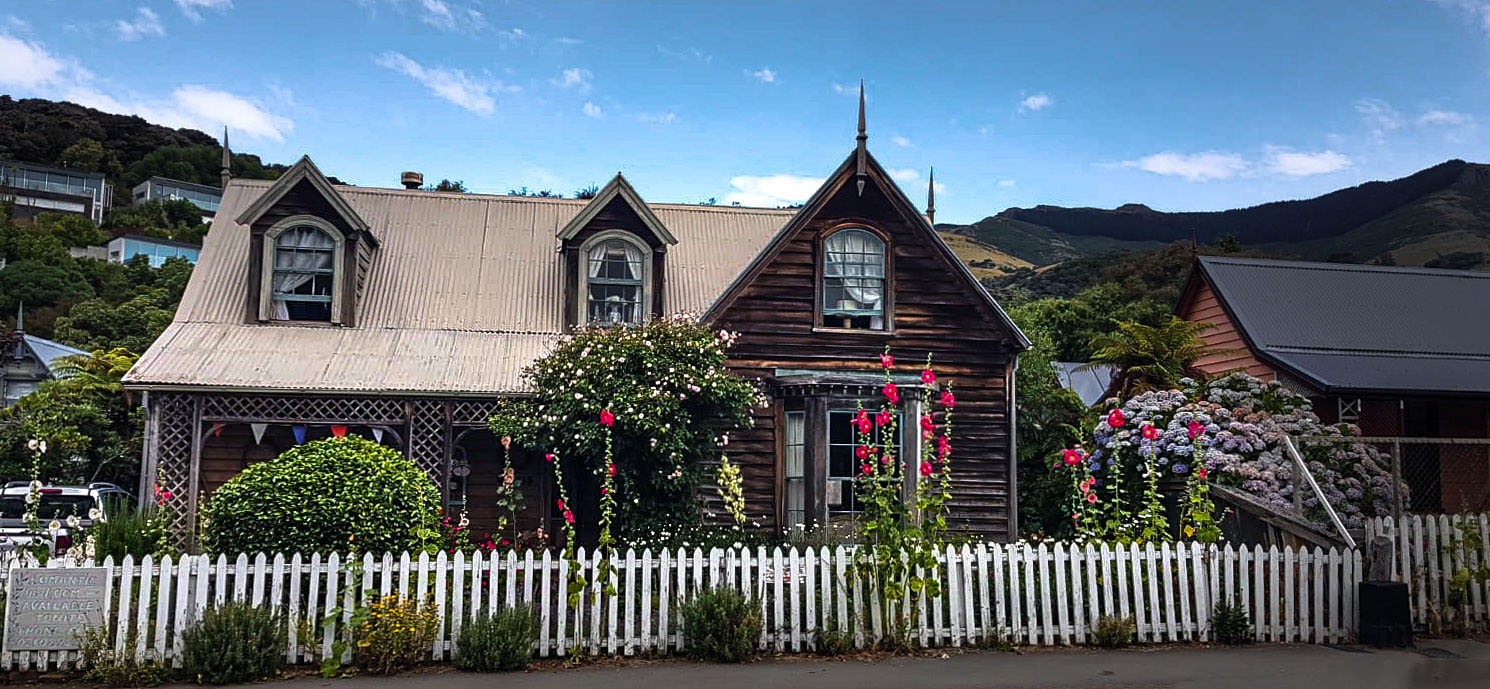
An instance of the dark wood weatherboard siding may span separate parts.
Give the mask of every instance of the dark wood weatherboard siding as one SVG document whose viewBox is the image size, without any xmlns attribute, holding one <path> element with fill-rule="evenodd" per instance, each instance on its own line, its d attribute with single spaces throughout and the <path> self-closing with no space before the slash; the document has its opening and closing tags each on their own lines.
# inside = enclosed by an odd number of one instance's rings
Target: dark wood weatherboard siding
<svg viewBox="0 0 1490 689">
<path fill-rule="evenodd" d="M 888 344 L 897 358 L 896 374 L 915 376 L 930 353 L 940 382 L 953 384 L 958 401 L 953 416 L 953 494 L 949 509 L 953 528 L 1002 539 L 1011 536 L 1011 495 L 1008 379 L 1017 349 L 1015 334 L 986 307 L 985 297 L 959 275 L 925 230 L 924 220 L 905 218 L 885 180 L 874 175 L 860 198 L 852 180 L 845 178 L 811 218 L 799 218 L 781 239 L 779 252 L 755 272 L 714 320 L 719 326 L 742 334 L 730 353 L 730 366 L 742 376 L 769 380 L 781 369 L 879 373 L 878 356 Z M 868 228 L 888 239 L 890 258 L 887 270 L 891 320 L 884 331 L 831 329 L 816 326 L 821 238 L 846 224 Z M 777 422 L 784 400 L 773 408 L 759 411 L 754 428 L 733 435 L 727 451 L 741 467 L 750 514 L 779 519 L 779 438 Z M 814 429 L 810 413 L 806 440 L 809 456 L 822 445 L 823 429 Z M 880 399 L 873 392 L 864 399 L 865 407 L 876 408 Z"/>
</svg>

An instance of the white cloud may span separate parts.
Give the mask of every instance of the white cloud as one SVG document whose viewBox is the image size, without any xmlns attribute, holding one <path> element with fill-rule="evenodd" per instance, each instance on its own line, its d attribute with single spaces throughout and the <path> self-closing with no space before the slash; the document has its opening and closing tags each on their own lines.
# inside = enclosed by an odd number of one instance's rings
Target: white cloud
<svg viewBox="0 0 1490 689">
<path fill-rule="evenodd" d="M 910 190 L 911 185 L 917 185 L 913 191 L 919 191 L 923 179 L 920 175 L 919 171 L 913 168 L 900 168 L 898 169 L 888 169 L 890 176 L 906 190 Z M 935 182 L 935 190 L 939 193 L 945 191 L 945 185 L 941 182 Z"/>
<path fill-rule="evenodd" d="M 176 89 L 173 93 L 174 104 L 177 110 L 186 120 L 207 131 L 214 131 L 225 125 L 234 132 L 241 132 L 250 136 L 281 140 L 286 132 L 294 128 L 288 119 L 271 114 L 250 101 L 227 92 L 196 85 L 187 85 Z"/>
<path fill-rule="evenodd" d="M 669 112 L 658 114 L 639 113 L 634 116 L 637 121 L 648 124 L 670 125 L 676 123 L 678 119 L 677 115 L 673 112 Z"/>
<path fill-rule="evenodd" d="M 892 135 L 890 138 L 892 142 L 898 147 L 907 148 L 912 145 L 911 141 L 906 137 L 899 135 Z"/>
<path fill-rule="evenodd" d="M 838 94 L 853 97 L 857 97 L 859 93 L 858 85 L 846 85 L 832 82 L 831 87 L 834 92 Z"/>
<path fill-rule="evenodd" d="M 1213 151 L 1204 153 L 1185 154 L 1173 152 L 1163 152 L 1120 163 L 1121 166 L 1135 168 L 1161 175 L 1182 177 L 1190 181 L 1206 181 L 1227 179 L 1246 170 L 1248 166 L 1245 160 L 1238 154 Z"/>
<path fill-rule="evenodd" d="M 592 118 L 603 118 L 604 114 L 601 108 L 592 102 L 587 101 L 582 105 L 582 110 L 585 115 Z"/>
<path fill-rule="evenodd" d="M 1019 108 L 1020 112 L 1038 111 L 1043 110 L 1054 104 L 1053 98 L 1048 95 L 1043 93 L 1031 95 L 1026 97 L 1020 101 Z"/>
<path fill-rule="evenodd" d="M 1016 186 L 1016 180 L 1010 179 L 1001 179 L 997 181 L 996 186 L 1002 188 L 1008 188 Z"/>
<path fill-rule="evenodd" d="M 177 7 L 191 22 L 201 22 L 203 19 L 201 11 L 206 10 L 225 11 L 233 6 L 232 0 L 174 0 Z"/>
<path fill-rule="evenodd" d="M 744 206 L 775 207 L 799 204 L 805 202 L 824 183 L 822 178 L 808 177 L 786 174 L 776 174 L 764 176 L 755 176 L 745 175 L 733 177 L 730 181 L 732 189 L 725 199 L 726 204 L 736 204 Z"/>
<path fill-rule="evenodd" d="M 1373 98 L 1368 98 L 1357 101 L 1354 109 L 1363 119 L 1373 139 L 1380 141 L 1384 139 L 1387 134 L 1403 127 L 1406 121 L 1402 114 L 1385 101 Z"/>
<path fill-rule="evenodd" d="M 579 45 L 584 43 L 585 40 L 566 36 L 562 36 L 554 39 L 554 42 L 560 45 L 568 46 Z"/>
<path fill-rule="evenodd" d="M 699 62 L 706 65 L 711 64 L 713 58 L 712 54 L 697 48 L 692 48 L 675 49 L 659 44 L 655 46 L 659 53 L 663 55 L 674 59 Z"/>
<path fill-rule="evenodd" d="M 485 27 L 486 22 L 483 14 L 474 8 L 450 4 L 441 0 L 413 0 L 420 19 L 426 24 L 444 31 L 462 33 L 472 33 Z"/>
<path fill-rule="evenodd" d="M 1425 112 L 1417 118 L 1418 124 L 1424 126 L 1460 126 L 1471 123 L 1472 119 L 1470 115 L 1461 112 L 1438 110 L 1434 109 Z"/>
<path fill-rule="evenodd" d="M 551 81 L 556 85 L 562 88 L 572 88 L 582 92 L 588 92 L 593 84 L 593 73 L 586 69 L 576 67 L 562 70 L 560 77 Z"/>
<path fill-rule="evenodd" d="M 1349 157 L 1331 150 L 1314 153 L 1299 152 L 1277 147 L 1269 147 L 1266 156 L 1266 166 L 1269 171 L 1289 177 L 1297 177 L 1331 173 L 1348 167 L 1353 163 Z"/>
<path fill-rule="evenodd" d="M 517 91 L 518 87 L 509 87 L 495 81 L 475 78 L 458 69 L 437 67 L 427 67 L 398 52 L 390 51 L 378 57 L 376 61 L 378 65 L 407 76 L 419 82 L 441 97 L 467 110 L 480 114 L 489 114 L 495 111 L 495 100 L 491 94 L 495 91 Z"/>
<path fill-rule="evenodd" d="M 115 27 L 120 39 L 124 41 L 135 41 L 149 36 L 163 37 L 166 33 L 156 13 L 147 7 L 139 7 L 134 21 L 118 20 Z"/>
<path fill-rule="evenodd" d="M 61 60 L 52 56 L 41 44 L 26 41 L 0 33 L 0 86 L 35 88 L 54 83 L 61 79 L 67 67 Z"/>
<path fill-rule="evenodd" d="M 1490 1 L 1484 0 L 1430 0 L 1434 3 L 1446 8 L 1456 9 L 1468 14 L 1470 18 L 1477 22 L 1482 30 L 1490 35 Z"/>
<path fill-rule="evenodd" d="M 752 71 L 747 70 L 747 74 L 764 83 L 777 83 L 777 74 L 772 70 L 768 68 L 765 68 L 760 70 L 751 72 Z"/>
<path fill-rule="evenodd" d="M 15 15 L 7 15 L 2 19 L 0 19 L 0 31 L 19 33 L 28 32 L 31 28 L 29 22 Z"/>
</svg>

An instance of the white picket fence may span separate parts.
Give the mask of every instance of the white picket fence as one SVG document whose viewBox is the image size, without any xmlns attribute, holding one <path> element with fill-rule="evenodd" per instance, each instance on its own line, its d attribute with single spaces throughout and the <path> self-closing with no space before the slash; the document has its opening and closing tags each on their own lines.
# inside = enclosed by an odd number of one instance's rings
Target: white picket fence
<svg viewBox="0 0 1490 689">
<path fill-rule="evenodd" d="M 1408 583 L 1414 623 L 1433 631 L 1443 630 L 1444 626 L 1461 624 L 1469 628 L 1490 628 L 1490 581 L 1473 573 L 1490 571 L 1490 514 L 1464 514 L 1460 515 L 1413 515 L 1394 520 L 1390 518 L 1376 518 L 1367 523 L 1368 540 L 1377 535 L 1385 535 L 1393 540 L 1393 579 Z M 1456 584 L 1456 577 L 1462 572 L 1471 573 Z"/>
<path fill-rule="evenodd" d="M 814 549 L 650 550 L 617 554 L 612 571 L 615 596 L 598 595 L 592 586 L 572 606 L 564 592 L 571 564 L 553 552 L 357 557 L 349 563 L 342 555 L 196 556 L 102 563 L 110 574 L 107 614 L 116 651 L 180 666 L 183 630 L 210 605 L 239 600 L 279 610 L 287 620 L 290 663 L 313 663 L 333 653 L 333 643 L 346 638 L 353 609 L 375 596 L 413 596 L 437 608 L 441 633 L 431 652 L 433 661 L 452 658 L 463 621 L 498 608 L 533 606 L 542 618 L 536 656 L 668 654 L 684 648 L 679 604 L 707 586 L 730 586 L 744 591 L 759 603 L 763 623 L 757 646 L 765 652 L 813 651 L 820 631 L 836 631 L 862 649 L 882 637 L 880 599 L 862 578 L 851 575 L 852 553 L 842 547 Z M 1213 603 L 1222 598 L 1240 601 L 1250 615 L 1258 641 L 1335 643 L 1354 636 L 1356 583 L 1360 578 L 1360 554 L 1354 550 L 1289 550 L 1178 545 L 1147 546 L 984 544 L 947 549 L 941 556 L 941 595 L 922 602 L 913 635 L 925 646 L 961 646 L 1004 641 L 1034 646 L 1090 643 L 1102 616 L 1134 617 L 1139 642 L 1207 640 Z M 12 670 L 67 666 L 76 659 L 69 653 L 15 652 L 0 662 Z M 601 556 L 580 551 L 577 567 L 594 583 Z"/>
</svg>

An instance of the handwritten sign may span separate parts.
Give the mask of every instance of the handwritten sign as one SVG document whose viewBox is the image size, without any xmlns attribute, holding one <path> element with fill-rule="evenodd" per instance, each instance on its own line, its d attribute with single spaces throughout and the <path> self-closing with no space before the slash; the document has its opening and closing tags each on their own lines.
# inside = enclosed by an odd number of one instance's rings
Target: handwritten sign
<svg viewBox="0 0 1490 689">
<path fill-rule="evenodd" d="M 79 638 L 87 629 L 103 625 L 108 576 L 104 568 L 70 568 L 66 569 L 16 568 L 11 571 L 5 619 L 4 651 L 43 651 L 76 650 L 80 648 Z"/>
</svg>

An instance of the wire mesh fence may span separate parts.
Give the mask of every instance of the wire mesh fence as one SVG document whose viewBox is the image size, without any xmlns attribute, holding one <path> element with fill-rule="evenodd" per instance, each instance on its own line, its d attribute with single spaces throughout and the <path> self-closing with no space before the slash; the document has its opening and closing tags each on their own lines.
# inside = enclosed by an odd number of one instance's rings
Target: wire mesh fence
<svg viewBox="0 0 1490 689">
<path fill-rule="evenodd" d="M 1464 514 L 1490 511 L 1490 438 L 1361 437 L 1309 436 L 1295 439 L 1301 448 L 1347 445 L 1366 445 L 1373 449 L 1390 467 L 1394 480 L 1366 486 L 1372 502 L 1390 505 L 1394 517 L 1410 514 Z"/>
</svg>

